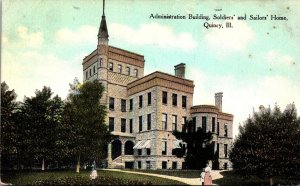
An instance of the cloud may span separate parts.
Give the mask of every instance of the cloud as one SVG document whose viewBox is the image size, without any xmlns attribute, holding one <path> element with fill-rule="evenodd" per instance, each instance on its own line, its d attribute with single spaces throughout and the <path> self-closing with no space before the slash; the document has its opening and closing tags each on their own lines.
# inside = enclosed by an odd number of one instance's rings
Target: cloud
<svg viewBox="0 0 300 186">
<path fill-rule="evenodd" d="M 300 87 L 285 77 L 281 76 L 274 76 L 258 77 L 256 80 L 248 81 L 247 84 L 231 76 L 225 76 L 211 75 L 197 69 L 193 69 L 189 75 L 188 79 L 194 79 L 195 86 L 194 95 L 194 105 L 203 104 L 210 104 L 214 105 L 214 94 L 217 92 L 223 92 L 223 112 L 232 113 L 234 116 L 234 123 L 233 132 L 234 136 L 238 134 L 238 125 L 243 123 L 252 113 L 254 108 L 258 112 L 258 107 L 262 105 L 273 108 L 276 102 L 283 111 L 287 105 L 294 102 L 299 111 L 300 109 Z"/>
<path fill-rule="evenodd" d="M 69 83 L 71 83 L 75 77 L 82 78 L 81 67 L 79 64 L 78 68 L 72 64 L 75 60 L 70 58 L 70 62 L 61 59 L 52 54 L 43 54 L 33 51 L 19 52 L 15 54 L 8 52 L 6 49 L 3 53 L 2 75 L 2 81 L 6 81 L 10 87 L 15 90 L 18 95 L 18 100 L 22 100 L 24 97 L 23 93 L 28 97 L 33 96 L 36 89 L 42 89 L 43 86 L 50 86 L 54 94 L 58 94 L 64 99 L 68 93 L 69 87 Z M 81 60 L 77 60 L 77 63 L 80 64 Z"/>
<path fill-rule="evenodd" d="M 282 54 L 274 50 L 272 50 L 268 52 L 267 53 L 265 56 L 266 61 L 270 64 L 278 66 L 283 65 L 291 65 L 296 61 L 293 58 L 287 55 Z"/>
<path fill-rule="evenodd" d="M 233 28 L 220 28 L 222 29 L 213 28 L 209 29 L 209 30 L 204 36 L 204 42 L 207 47 L 214 52 L 220 57 L 222 57 L 238 52 L 242 51 L 247 48 L 247 46 L 255 40 L 255 35 L 253 31 L 249 25 L 242 21 L 231 21 L 232 23 Z M 223 26 L 225 27 L 225 23 L 223 23 Z"/>
<path fill-rule="evenodd" d="M 55 40 L 57 43 L 73 45 L 76 44 L 95 44 L 97 41 L 97 27 L 88 25 L 84 25 L 75 30 L 71 30 L 67 28 L 65 28 L 58 30 L 55 34 Z"/>
<path fill-rule="evenodd" d="M 169 48 L 180 49 L 186 51 L 192 50 L 197 47 L 197 43 L 194 39 L 190 33 L 178 33 L 180 34 L 175 33 L 173 29 L 167 26 L 164 26 L 154 22 L 147 24 L 142 24 L 137 30 L 131 27 L 126 25 L 115 23 L 109 25 L 109 32 L 112 38 L 130 43 L 136 45 L 149 45 L 156 46 L 162 48 Z"/>
<path fill-rule="evenodd" d="M 27 47 L 35 48 L 39 48 L 43 43 L 44 42 L 43 33 L 38 31 L 39 32 L 29 32 L 28 28 L 24 26 L 19 26 L 17 29 L 17 34 L 20 39 L 21 45 Z"/>
</svg>

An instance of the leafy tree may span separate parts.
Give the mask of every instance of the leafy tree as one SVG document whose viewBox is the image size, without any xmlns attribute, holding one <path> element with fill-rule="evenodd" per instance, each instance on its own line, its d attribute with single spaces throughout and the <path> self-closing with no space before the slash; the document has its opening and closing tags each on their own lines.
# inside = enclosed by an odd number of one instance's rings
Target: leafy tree
<svg viewBox="0 0 300 186">
<path fill-rule="evenodd" d="M 212 138 L 212 134 L 209 132 L 207 133 L 202 130 L 202 128 L 198 128 L 198 130 L 195 130 L 195 125 L 192 121 L 188 121 L 182 132 L 177 131 L 173 131 L 173 135 L 178 139 L 183 140 L 181 141 L 186 142 L 187 146 L 186 151 L 183 145 L 182 144 L 180 149 L 174 149 L 172 154 L 176 154 L 178 158 L 179 157 L 183 157 L 185 153 L 187 150 L 185 158 L 186 166 L 189 169 L 200 169 L 204 168 L 209 160 L 213 160 L 214 154 L 213 147 L 211 143 Z"/>
<path fill-rule="evenodd" d="M 234 143 L 232 151 L 229 155 L 236 173 L 244 175 L 256 175 L 262 177 L 266 177 L 270 178 L 270 185 L 274 184 L 271 179 L 275 176 L 279 176 L 300 175 L 300 120 L 297 116 L 296 109 L 293 103 L 286 108 L 284 112 L 281 112 L 277 104 L 273 110 L 269 109 L 271 108 L 265 109 L 262 108 L 259 112 L 255 112 L 251 118 L 247 119 L 244 125 L 239 128 L 240 133 Z"/>
<path fill-rule="evenodd" d="M 9 90 L 9 89 L 8 85 L 4 82 L 2 82 L 1 85 L 1 147 L 0 145 L 1 150 L 0 152 L 2 156 L 1 159 L 1 166 L 6 167 L 11 167 L 14 160 L 14 156 L 16 153 L 16 129 L 13 117 L 17 106 L 17 104 L 16 100 L 17 96 L 14 90 Z"/>
<path fill-rule="evenodd" d="M 56 154 L 57 128 L 61 120 L 63 109 L 63 103 L 60 97 L 56 96 L 51 98 L 53 93 L 49 87 L 45 87 L 41 90 L 36 90 L 34 98 L 25 97 L 24 101 L 19 108 L 15 118 L 18 122 L 18 151 L 19 158 L 23 164 L 28 166 L 32 166 L 35 161 L 42 162 L 42 171 L 45 167 L 45 160 L 49 162 L 53 162 L 57 158 Z"/>
<path fill-rule="evenodd" d="M 90 161 L 94 160 L 99 161 L 107 156 L 107 144 L 111 141 L 112 137 L 108 131 L 107 125 L 105 124 L 106 108 L 105 106 L 100 104 L 100 99 L 104 90 L 104 88 L 100 82 L 96 80 L 92 82 L 88 81 L 80 85 L 77 79 L 75 81 L 71 86 L 70 84 L 71 89 L 66 102 L 65 105 L 63 122 L 61 126 L 61 145 L 66 147 L 65 155 L 69 156 L 72 155 L 77 157 L 77 165 L 76 172 L 79 172 L 80 162 Z"/>
</svg>

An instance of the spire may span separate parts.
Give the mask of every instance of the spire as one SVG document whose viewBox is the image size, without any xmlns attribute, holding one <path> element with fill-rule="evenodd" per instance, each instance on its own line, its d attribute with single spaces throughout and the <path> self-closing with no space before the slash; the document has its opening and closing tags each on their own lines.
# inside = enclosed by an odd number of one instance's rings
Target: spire
<svg viewBox="0 0 300 186">
<path fill-rule="evenodd" d="M 108 33 L 106 22 L 104 10 L 105 8 L 105 0 L 103 0 L 103 12 L 101 21 L 100 26 L 98 33 L 98 38 L 108 39 L 109 36 Z"/>
</svg>

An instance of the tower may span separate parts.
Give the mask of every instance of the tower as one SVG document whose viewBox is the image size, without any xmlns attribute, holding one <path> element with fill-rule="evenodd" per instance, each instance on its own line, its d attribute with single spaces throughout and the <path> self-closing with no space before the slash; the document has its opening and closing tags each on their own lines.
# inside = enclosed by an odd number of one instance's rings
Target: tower
<svg viewBox="0 0 300 186">
<path fill-rule="evenodd" d="M 218 92 L 220 93 L 215 93 L 215 105 L 219 110 L 219 112 L 222 112 L 222 102 L 223 92 Z"/>
<path fill-rule="evenodd" d="M 103 85 L 105 89 L 104 90 L 100 103 L 106 105 L 107 103 L 108 98 L 107 97 L 107 91 L 108 87 L 107 83 L 108 75 L 108 52 L 109 48 L 108 43 L 108 37 L 109 37 L 106 23 L 105 12 L 105 0 L 103 0 L 103 8 L 102 17 L 98 33 L 98 38 L 97 53 L 98 59 L 97 57 L 98 63 L 98 78 Z"/>
</svg>

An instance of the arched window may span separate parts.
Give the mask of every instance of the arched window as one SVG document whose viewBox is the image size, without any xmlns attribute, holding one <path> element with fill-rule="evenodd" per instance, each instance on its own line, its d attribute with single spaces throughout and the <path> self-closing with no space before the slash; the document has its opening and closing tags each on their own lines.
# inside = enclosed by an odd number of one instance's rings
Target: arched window
<svg viewBox="0 0 300 186">
<path fill-rule="evenodd" d="M 125 150 L 125 155 L 133 155 L 134 151 L 133 149 L 134 145 L 135 144 L 131 141 L 126 141 L 125 145 L 124 149 L 125 147 L 124 152 Z"/>
<path fill-rule="evenodd" d="M 120 156 L 122 151 L 121 149 L 122 145 L 120 140 L 115 140 L 112 142 L 111 149 L 111 155 L 113 160 L 119 156 Z"/>
</svg>

